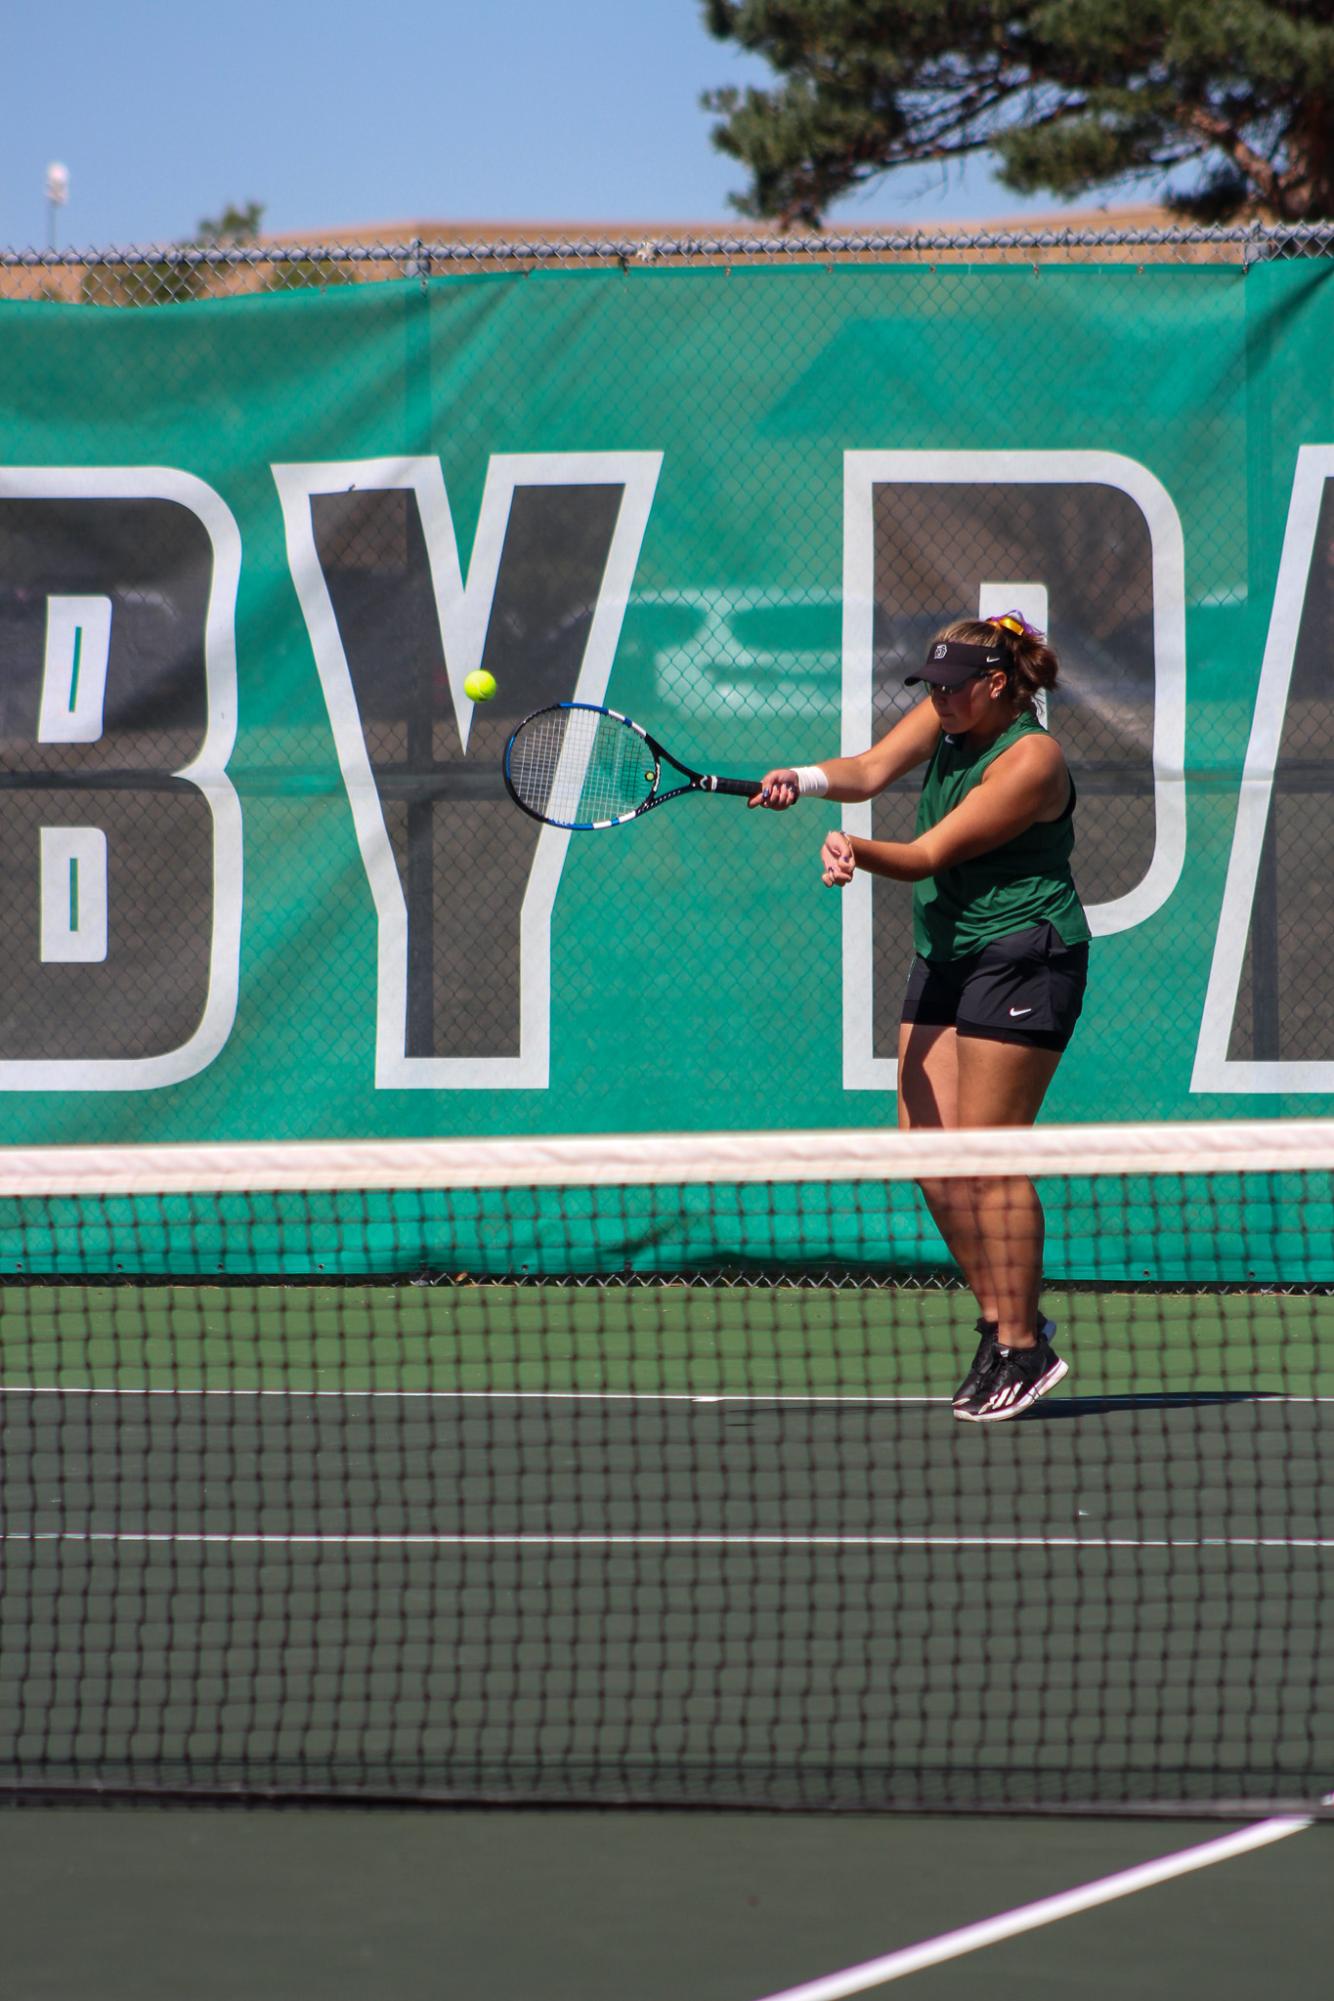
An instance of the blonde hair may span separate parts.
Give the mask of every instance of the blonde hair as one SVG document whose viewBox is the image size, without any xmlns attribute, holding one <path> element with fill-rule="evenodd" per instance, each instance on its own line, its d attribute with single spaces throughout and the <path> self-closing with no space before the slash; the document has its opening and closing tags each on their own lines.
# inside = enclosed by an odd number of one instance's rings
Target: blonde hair
<svg viewBox="0 0 1334 2001">
<path fill-rule="evenodd" d="M 1055 687 L 1059 673 L 1059 662 L 1045 635 L 1020 619 L 1018 614 L 1008 614 L 1002 619 L 957 620 L 944 627 L 936 636 L 938 641 L 950 641 L 1002 650 L 1005 660 L 1007 691 L 1019 707 L 1031 710 L 1038 692 Z"/>
</svg>

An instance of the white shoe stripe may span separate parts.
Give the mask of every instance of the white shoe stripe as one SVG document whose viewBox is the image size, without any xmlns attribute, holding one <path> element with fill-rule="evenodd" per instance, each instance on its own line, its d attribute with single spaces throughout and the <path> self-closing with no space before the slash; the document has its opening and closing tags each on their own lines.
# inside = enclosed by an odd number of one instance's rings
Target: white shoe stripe
<svg viewBox="0 0 1334 2001">
<path fill-rule="evenodd" d="M 1068 1372 L 1068 1363 L 1053 1355 L 1050 1365 L 1036 1381 L 1026 1385 L 1006 1384 L 990 1397 L 978 1411 L 957 1413 L 979 1422 L 1002 1421 L 1027 1409 L 1057 1384 Z"/>
</svg>

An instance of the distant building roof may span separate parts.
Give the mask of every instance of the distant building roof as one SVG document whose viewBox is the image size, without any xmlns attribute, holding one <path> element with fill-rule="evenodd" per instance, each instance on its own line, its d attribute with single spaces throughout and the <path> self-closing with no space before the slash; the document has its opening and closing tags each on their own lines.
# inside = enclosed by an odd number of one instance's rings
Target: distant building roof
<svg viewBox="0 0 1334 2001">
<path fill-rule="evenodd" d="M 316 229 L 264 233 L 258 241 L 277 248 L 317 245 L 367 246 L 412 243 L 512 243 L 669 242 L 704 239 L 761 240 L 785 233 L 773 223 L 733 217 L 706 221 L 608 220 L 568 221 L 423 219 L 365 224 L 323 225 Z M 889 221 L 842 222 L 823 232 L 810 232 L 813 246 L 825 235 L 971 236 L 979 233 L 1148 230 L 1180 226 L 1181 218 L 1160 204 L 1139 205 L 969 220 L 932 218 L 928 213 Z"/>
</svg>

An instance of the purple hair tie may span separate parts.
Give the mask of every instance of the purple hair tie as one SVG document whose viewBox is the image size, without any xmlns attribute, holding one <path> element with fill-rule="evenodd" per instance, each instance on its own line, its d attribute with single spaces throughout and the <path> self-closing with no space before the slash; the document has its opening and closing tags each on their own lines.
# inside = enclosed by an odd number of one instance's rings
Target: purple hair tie
<svg viewBox="0 0 1334 2001">
<path fill-rule="evenodd" d="M 1019 636 L 1026 636 L 1045 644 L 1045 634 L 1028 622 L 1018 610 L 1011 610 L 1005 614 L 986 618 L 985 622 L 1008 630 Z"/>
</svg>

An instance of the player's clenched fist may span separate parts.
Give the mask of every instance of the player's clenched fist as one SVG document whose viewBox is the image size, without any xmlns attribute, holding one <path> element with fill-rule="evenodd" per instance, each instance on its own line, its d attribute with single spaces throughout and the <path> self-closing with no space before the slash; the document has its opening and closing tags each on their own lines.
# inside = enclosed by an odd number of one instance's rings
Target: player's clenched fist
<svg viewBox="0 0 1334 2001">
<path fill-rule="evenodd" d="M 766 807 L 772 810 L 783 810 L 795 803 L 800 794 L 799 777 L 795 768 L 781 768 L 769 771 L 763 779 L 759 790 L 748 802 L 749 807 Z"/>
<path fill-rule="evenodd" d="M 826 886 L 842 887 L 852 880 L 855 869 L 855 858 L 851 839 L 840 829 L 835 829 L 828 834 L 822 846 L 821 857 L 823 868 L 822 880 Z"/>
</svg>

